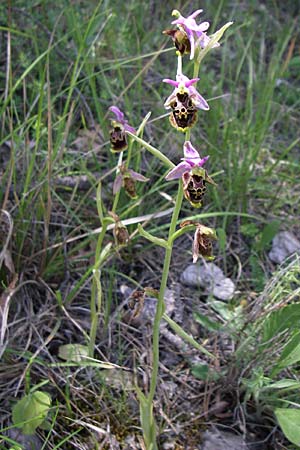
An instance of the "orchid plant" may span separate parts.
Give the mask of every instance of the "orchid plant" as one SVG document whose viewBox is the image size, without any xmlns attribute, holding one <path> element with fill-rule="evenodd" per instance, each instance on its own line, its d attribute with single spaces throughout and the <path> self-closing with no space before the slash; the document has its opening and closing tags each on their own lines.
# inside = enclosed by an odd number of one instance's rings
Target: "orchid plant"
<svg viewBox="0 0 300 450">
<path fill-rule="evenodd" d="M 172 14 L 176 18 L 170 23 L 177 27 L 163 32 L 171 37 L 176 49 L 177 69 L 175 80 L 167 78 L 161 80 L 174 88 L 164 103 L 164 107 L 170 111 L 169 122 L 176 130 L 185 134 L 183 146 L 183 157 L 177 165 L 173 164 L 163 152 L 149 144 L 140 137 L 148 119 L 145 118 L 138 130 L 131 126 L 125 118 L 124 114 L 116 105 L 112 106 L 108 109 L 114 116 L 111 120 L 110 143 L 112 152 L 120 155 L 116 167 L 116 177 L 113 185 L 114 203 L 108 216 L 104 217 L 100 199 L 100 184 L 97 195 L 99 216 L 102 223 L 102 229 L 98 241 L 95 266 L 98 269 L 106 254 L 101 248 L 104 234 L 108 228 L 108 223 L 114 222 L 114 235 L 116 243 L 127 245 L 129 236 L 116 213 L 120 191 L 122 187 L 131 199 L 137 199 L 136 181 L 145 183 L 149 180 L 143 175 L 130 168 L 132 143 L 136 141 L 168 167 L 167 181 L 178 180 L 178 189 L 167 238 L 163 239 L 150 234 L 139 224 L 138 229 L 143 237 L 164 248 L 165 256 L 159 292 L 151 291 L 157 299 L 156 312 L 153 325 L 152 368 L 148 392 L 144 393 L 137 385 L 136 389 L 140 404 L 140 413 L 145 445 L 148 450 L 157 450 L 156 426 L 153 411 L 153 403 L 157 385 L 159 362 L 159 337 L 160 323 L 163 317 L 174 330 L 208 356 L 214 358 L 207 350 L 194 341 L 176 324 L 165 313 L 164 297 L 167 284 L 174 240 L 185 233 L 194 230 L 194 238 L 192 252 L 194 264 L 200 256 L 208 260 L 214 259 L 212 243 L 217 239 L 216 231 L 196 221 L 184 221 L 177 230 L 178 219 L 183 199 L 187 200 L 192 207 L 200 208 L 208 185 L 216 185 L 204 167 L 210 156 L 201 157 L 198 151 L 191 141 L 191 129 L 196 125 L 198 110 L 209 111 L 209 105 L 196 88 L 201 60 L 210 50 L 220 46 L 219 42 L 224 32 L 233 22 L 229 22 L 211 36 L 207 36 L 208 22 L 197 24 L 196 18 L 203 10 L 197 10 L 185 18 L 179 11 L 174 10 Z M 194 63 L 192 79 L 183 73 L 182 62 L 186 53 Z M 101 292 L 100 271 L 94 281 L 94 296 L 97 289 Z M 94 326 L 91 342 L 94 342 L 95 332 Z M 144 299 L 143 290 L 141 295 Z M 93 304 L 95 309 L 95 298 Z"/>
</svg>

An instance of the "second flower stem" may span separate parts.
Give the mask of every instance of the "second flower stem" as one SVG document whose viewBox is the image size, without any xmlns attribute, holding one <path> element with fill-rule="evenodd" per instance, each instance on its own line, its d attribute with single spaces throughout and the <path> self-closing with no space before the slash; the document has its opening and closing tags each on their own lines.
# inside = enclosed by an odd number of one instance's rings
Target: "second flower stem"
<svg viewBox="0 0 300 450">
<path fill-rule="evenodd" d="M 153 356 L 151 380 L 148 398 L 149 403 L 152 403 L 154 398 L 157 382 L 159 363 L 159 340 L 160 324 L 165 308 L 164 297 L 167 284 L 172 253 L 173 242 L 172 237 L 176 229 L 176 225 L 180 211 L 183 197 L 183 192 L 182 181 L 180 180 L 174 209 L 169 230 L 168 241 L 170 245 L 165 252 L 165 256 L 162 276 L 158 300 L 157 299 L 157 304 L 153 327 Z"/>
</svg>

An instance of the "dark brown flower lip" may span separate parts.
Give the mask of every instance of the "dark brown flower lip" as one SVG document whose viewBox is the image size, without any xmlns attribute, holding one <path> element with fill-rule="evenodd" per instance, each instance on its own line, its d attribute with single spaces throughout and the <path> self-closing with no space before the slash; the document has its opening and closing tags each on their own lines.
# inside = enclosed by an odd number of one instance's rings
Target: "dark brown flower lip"
<svg viewBox="0 0 300 450">
<path fill-rule="evenodd" d="M 197 121 L 197 110 L 192 113 L 188 113 L 186 116 L 180 113 L 177 115 L 174 111 L 170 114 L 169 118 L 170 124 L 179 131 L 185 132 L 190 129 L 193 128 Z"/>
<path fill-rule="evenodd" d="M 190 54 L 191 50 L 191 45 L 187 34 L 184 30 L 174 29 L 163 30 L 163 34 L 165 34 L 171 37 L 177 50 L 178 50 L 181 55 L 188 54 Z"/>
<path fill-rule="evenodd" d="M 190 172 L 185 172 L 182 176 L 184 196 L 190 202 L 192 206 L 197 207 L 201 207 L 203 203 L 201 203 L 206 191 L 206 182 L 204 178 L 198 175 L 194 175 Z"/>
<path fill-rule="evenodd" d="M 123 179 L 123 186 L 125 190 L 125 191 L 129 196 L 130 198 L 135 199 L 137 198 L 136 185 L 136 184 L 133 178 L 129 176 L 124 176 Z"/>
<path fill-rule="evenodd" d="M 114 152 L 120 152 L 124 150 L 128 147 L 126 135 L 124 128 L 116 124 L 110 132 L 110 136 L 111 150 Z"/>
</svg>

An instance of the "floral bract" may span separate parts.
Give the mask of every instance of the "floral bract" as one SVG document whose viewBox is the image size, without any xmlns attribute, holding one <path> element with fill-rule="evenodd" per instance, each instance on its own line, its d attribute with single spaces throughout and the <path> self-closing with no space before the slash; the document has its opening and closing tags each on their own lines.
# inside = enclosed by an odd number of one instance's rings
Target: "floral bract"
<svg viewBox="0 0 300 450">
<path fill-rule="evenodd" d="M 124 119 L 124 114 L 117 106 L 112 106 L 108 109 L 116 116 L 111 122 L 113 128 L 110 132 L 111 151 L 115 153 L 120 152 L 126 149 L 128 145 L 127 143 L 126 130 L 136 135 L 136 130 L 128 124 L 128 121 Z"/>
</svg>

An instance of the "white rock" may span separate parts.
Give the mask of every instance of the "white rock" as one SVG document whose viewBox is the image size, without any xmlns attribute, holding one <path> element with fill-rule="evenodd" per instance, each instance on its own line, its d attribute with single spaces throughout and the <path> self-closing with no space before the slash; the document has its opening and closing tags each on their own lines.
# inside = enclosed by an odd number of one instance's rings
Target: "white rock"
<svg viewBox="0 0 300 450">
<path fill-rule="evenodd" d="M 233 282 L 230 278 L 222 278 L 224 279 L 217 280 L 214 286 L 213 287 L 213 296 L 221 300 L 229 300 L 233 297 L 235 289 L 235 286 Z"/>
<path fill-rule="evenodd" d="M 272 242 L 272 248 L 269 253 L 269 257 L 272 262 L 280 264 L 289 256 L 293 253 L 300 253 L 300 242 L 293 234 L 288 231 L 282 231 L 277 234 L 274 238 Z"/>
<path fill-rule="evenodd" d="M 211 294 L 215 297 L 222 300 L 228 300 L 232 298 L 235 290 L 235 286 L 233 282 L 230 278 L 226 278 L 223 273 L 221 269 L 213 263 L 205 263 L 207 264 L 200 265 L 194 264 L 187 267 L 181 276 L 181 282 L 191 287 L 202 287 L 205 289 L 205 293 Z"/>
<path fill-rule="evenodd" d="M 230 432 L 219 430 L 214 426 L 213 429 L 205 431 L 203 438 L 203 443 L 202 450 L 246 450 L 249 448 L 246 444 L 242 437 L 237 435 Z"/>
</svg>

